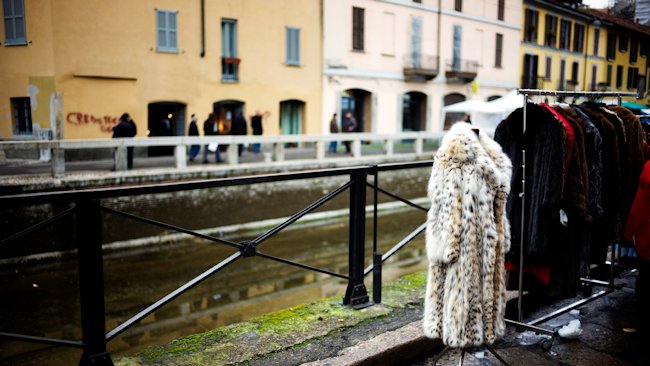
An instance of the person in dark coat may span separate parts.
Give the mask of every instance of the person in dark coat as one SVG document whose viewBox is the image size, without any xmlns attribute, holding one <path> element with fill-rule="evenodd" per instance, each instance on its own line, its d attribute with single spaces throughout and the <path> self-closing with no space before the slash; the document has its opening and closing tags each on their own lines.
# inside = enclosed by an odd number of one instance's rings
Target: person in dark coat
<svg viewBox="0 0 650 366">
<path fill-rule="evenodd" d="M 128 113 L 123 113 L 120 118 L 118 124 L 113 127 L 113 133 L 112 138 L 131 138 L 135 136 L 137 132 L 137 128 L 134 121 L 131 118 Z M 134 147 L 127 147 L 127 165 L 128 169 L 133 169 L 133 155 Z"/>
<path fill-rule="evenodd" d="M 191 136 L 199 136 L 199 132 L 197 124 L 197 118 L 195 114 L 191 114 L 191 121 L 189 125 L 188 135 Z M 200 145 L 192 145 L 190 148 L 189 161 L 193 161 L 198 154 L 200 149 Z"/>
<path fill-rule="evenodd" d="M 358 125 L 356 120 L 350 111 L 345 112 L 345 117 L 342 124 L 342 132 L 347 133 L 356 132 L 357 130 Z M 346 151 L 349 155 L 351 152 L 351 146 L 350 148 L 351 142 L 349 141 L 344 141 L 343 143 L 346 149 Z"/>
<path fill-rule="evenodd" d="M 258 109 L 255 114 L 251 118 L 251 127 L 253 135 L 258 136 L 263 135 L 263 119 L 268 117 L 270 114 L 267 110 L 263 115 Z M 252 146 L 252 153 L 259 153 L 261 148 L 261 143 L 253 143 Z"/>
<path fill-rule="evenodd" d="M 208 117 L 204 122 L 203 126 L 204 132 L 204 136 L 213 136 L 218 134 L 218 125 L 219 124 L 215 123 L 214 116 L 211 112 Z M 208 163 L 209 145 L 205 145 L 203 155 L 203 162 L 204 164 Z M 215 150 L 215 159 L 217 163 L 221 162 L 222 160 L 220 156 L 220 151 L 218 147 Z"/>
<path fill-rule="evenodd" d="M 247 135 L 247 124 L 243 115 L 240 111 L 233 120 L 233 124 L 231 130 L 232 135 Z M 241 156 L 244 148 L 244 144 L 238 144 L 238 155 Z"/>
</svg>

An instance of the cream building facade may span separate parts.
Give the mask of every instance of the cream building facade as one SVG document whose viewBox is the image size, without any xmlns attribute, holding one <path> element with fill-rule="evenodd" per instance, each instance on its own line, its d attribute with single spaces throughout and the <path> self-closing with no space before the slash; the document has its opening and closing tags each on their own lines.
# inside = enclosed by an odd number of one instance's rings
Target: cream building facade
<svg viewBox="0 0 650 366">
<path fill-rule="evenodd" d="M 323 2 L 323 21 L 324 49 L 322 120 L 329 121 L 335 112 L 340 123 L 346 111 L 351 111 L 359 126 L 359 132 L 393 133 L 404 131 L 441 131 L 453 121 L 442 121 L 441 110 L 444 105 L 468 99 L 488 100 L 505 94 L 518 86 L 519 65 L 518 61 L 522 0 L 336 0 Z M 323 133 L 327 132 L 327 125 L 323 124 Z"/>
<path fill-rule="evenodd" d="M 264 124 L 265 134 L 294 133 L 321 133 L 321 68 L 322 58 L 320 16 L 321 1 L 285 0 L 206 0 L 184 1 L 163 0 L 141 1 L 119 0 L 3 0 L 4 26 L 0 28 L 0 139 L 32 138 L 41 131 L 68 139 L 110 137 L 112 127 L 123 112 L 129 113 L 136 123 L 139 137 L 186 134 L 191 114 L 197 114 L 201 131 L 203 122 L 212 112 L 223 129 L 237 113 L 243 113 L 247 121 L 256 110 L 271 112 Z M 53 121 L 57 111 L 63 114 L 63 123 L 58 130 Z M 171 132 L 164 128 L 164 119 L 170 120 Z"/>
</svg>

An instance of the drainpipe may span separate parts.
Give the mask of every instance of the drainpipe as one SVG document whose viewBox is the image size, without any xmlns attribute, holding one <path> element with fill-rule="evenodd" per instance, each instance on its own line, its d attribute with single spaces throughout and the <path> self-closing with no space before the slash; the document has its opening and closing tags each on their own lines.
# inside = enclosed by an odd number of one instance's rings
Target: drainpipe
<svg viewBox="0 0 650 366">
<path fill-rule="evenodd" d="M 204 6 L 205 0 L 201 0 L 200 2 L 201 6 L 201 15 L 200 13 L 201 18 L 200 23 L 201 21 L 201 49 L 200 56 L 202 59 L 205 55 L 205 15 Z"/>
<path fill-rule="evenodd" d="M 439 75 L 442 71 L 441 52 L 441 0 L 438 0 L 438 9 L 437 36 L 437 45 L 438 71 Z"/>
</svg>

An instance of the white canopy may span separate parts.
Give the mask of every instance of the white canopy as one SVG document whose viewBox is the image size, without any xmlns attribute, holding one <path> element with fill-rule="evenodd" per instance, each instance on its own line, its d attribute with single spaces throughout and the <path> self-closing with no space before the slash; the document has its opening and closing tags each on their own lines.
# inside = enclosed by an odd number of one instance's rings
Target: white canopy
<svg viewBox="0 0 650 366">
<path fill-rule="evenodd" d="M 468 100 L 447 106 L 442 108 L 442 120 L 445 121 L 447 113 L 462 113 L 470 115 L 472 124 L 476 126 L 492 133 L 503 118 L 504 114 L 504 110 L 501 108 L 490 103 L 477 100 Z"/>
<path fill-rule="evenodd" d="M 514 89 L 504 96 L 487 103 L 502 109 L 505 114 L 504 118 L 513 111 L 518 108 L 523 107 L 524 100 L 524 96 L 516 93 L 518 92 Z"/>
</svg>

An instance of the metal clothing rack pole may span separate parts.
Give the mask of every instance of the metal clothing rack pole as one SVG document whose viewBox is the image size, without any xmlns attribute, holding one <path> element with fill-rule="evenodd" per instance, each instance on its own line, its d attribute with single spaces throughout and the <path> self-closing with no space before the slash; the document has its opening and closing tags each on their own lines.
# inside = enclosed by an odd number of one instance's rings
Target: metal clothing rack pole
<svg viewBox="0 0 650 366">
<path fill-rule="evenodd" d="M 611 269 L 609 283 L 590 279 L 581 278 L 581 281 L 595 284 L 608 286 L 609 290 L 601 291 L 585 299 L 576 302 L 548 315 L 528 323 L 523 323 L 522 299 L 523 295 L 524 239 L 525 235 L 525 192 L 526 184 L 525 180 L 526 164 L 526 151 L 525 146 L 522 149 L 522 190 L 519 196 L 522 200 L 522 205 L 521 216 L 522 220 L 520 242 L 520 254 L 518 284 L 518 321 L 505 320 L 509 323 L 519 327 L 529 328 L 534 331 L 540 333 L 545 333 L 553 335 L 553 331 L 548 331 L 535 325 L 551 319 L 582 305 L 587 302 L 592 301 L 613 291 L 614 263 L 615 256 L 614 251 L 614 244 L 612 247 L 612 254 L 610 262 Z M 631 96 L 636 97 L 638 93 L 628 92 L 604 92 L 594 91 L 590 92 L 580 91 L 564 91 L 533 89 L 518 89 L 517 92 L 524 96 L 523 115 L 523 134 L 525 134 L 527 125 L 527 104 L 531 95 L 540 96 L 544 95 L 551 96 L 566 96 L 595 98 L 612 97 L 617 97 L 618 105 L 622 105 L 622 96 Z"/>
</svg>

